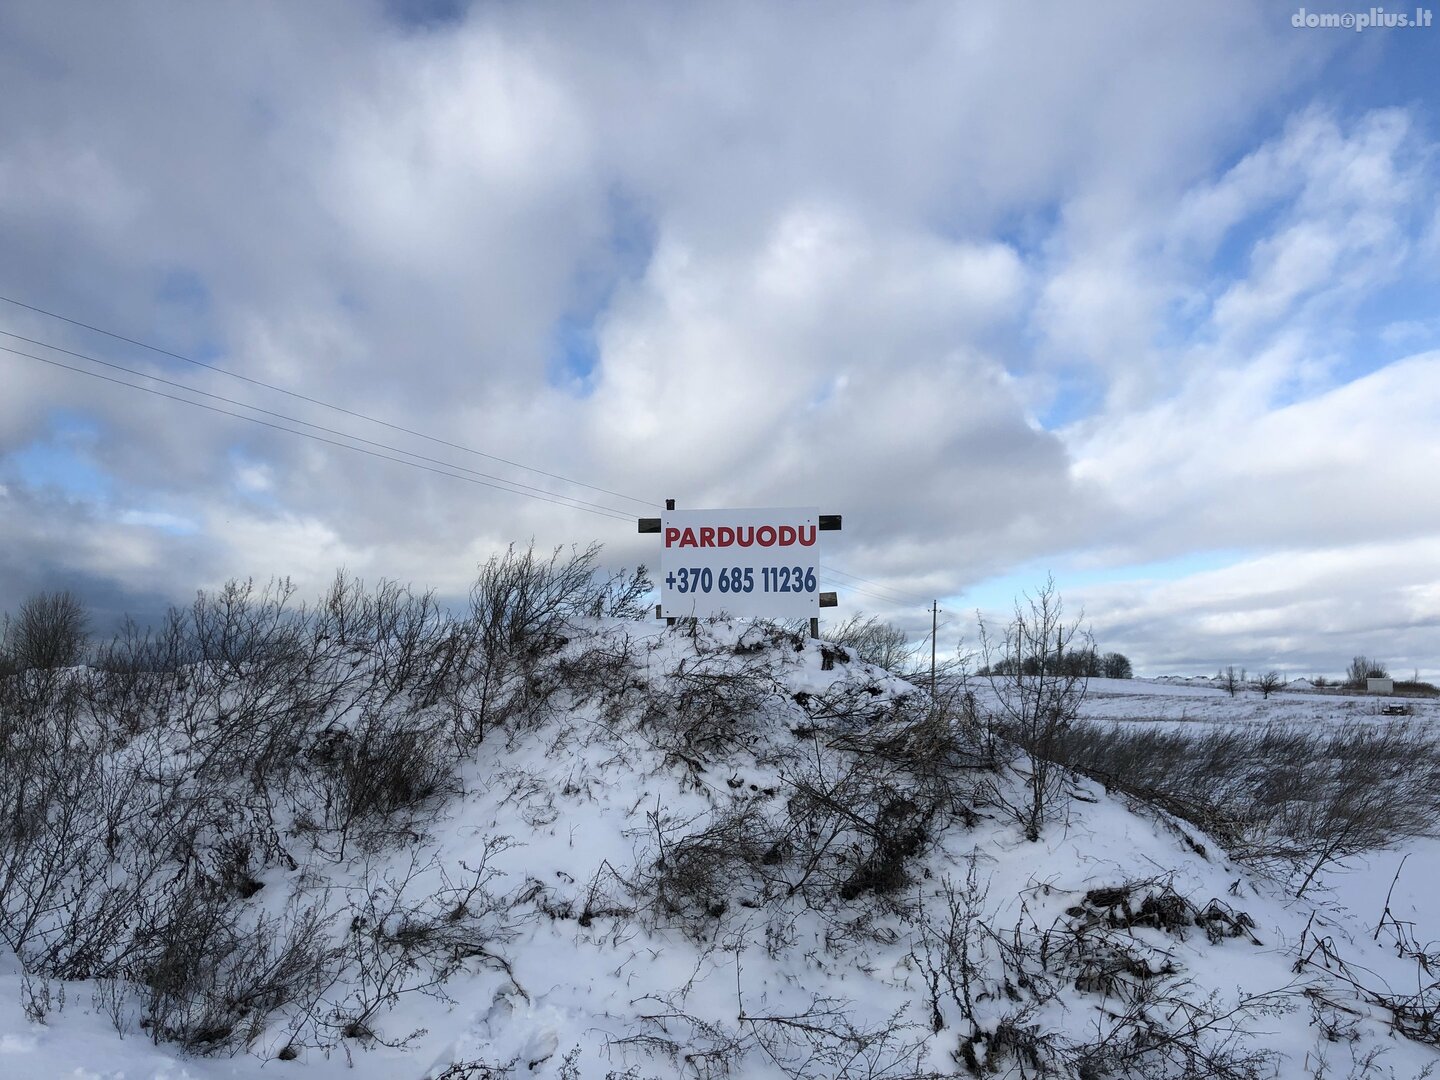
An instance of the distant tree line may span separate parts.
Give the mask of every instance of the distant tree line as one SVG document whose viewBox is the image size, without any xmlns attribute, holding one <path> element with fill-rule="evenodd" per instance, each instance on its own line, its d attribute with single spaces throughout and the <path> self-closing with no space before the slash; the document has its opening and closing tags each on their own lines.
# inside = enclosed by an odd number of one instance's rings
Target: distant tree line
<svg viewBox="0 0 1440 1080">
<path fill-rule="evenodd" d="M 1049 674 L 1068 677 L 1128 679 L 1133 677 L 1133 666 L 1124 654 L 1113 652 L 1102 654 L 1090 646 L 1066 651 L 1052 651 L 1046 655 L 1031 652 L 1023 657 L 1007 656 L 993 661 L 978 672 L 981 676 L 1004 675 L 1039 676 Z"/>
<path fill-rule="evenodd" d="M 929 650 L 925 643 L 913 645 L 904 630 L 875 616 L 856 615 L 840 621 L 823 632 L 824 639 L 844 647 L 862 659 L 903 675 L 918 676 L 928 670 Z M 1016 675 L 1035 676 L 1044 674 L 1068 677 L 1129 679 L 1133 677 L 1133 666 L 1126 656 L 1117 652 L 1101 654 L 1092 646 L 1056 647 L 1056 643 L 1047 641 L 1049 651 L 1043 654 L 1039 648 L 1021 650 L 1024 654 L 1023 660 L 1008 656 L 983 665 L 976 674 L 983 677 Z M 947 669 L 955 661 L 947 661 Z"/>
</svg>

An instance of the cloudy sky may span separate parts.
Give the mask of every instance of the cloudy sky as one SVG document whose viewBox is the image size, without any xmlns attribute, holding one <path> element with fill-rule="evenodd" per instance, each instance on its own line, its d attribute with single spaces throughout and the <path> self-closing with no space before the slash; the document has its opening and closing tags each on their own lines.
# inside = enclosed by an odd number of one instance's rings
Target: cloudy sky
<svg viewBox="0 0 1440 1080">
<path fill-rule="evenodd" d="M 102 623 L 124 609 L 144 616 L 233 577 L 290 575 L 311 595 L 340 567 L 462 595 L 479 562 L 510 542 L 602 542 L 613 566 L 657 557 L 633 521 L 669 496 L 688 507 L 815 505 L 846 518 L 822 557 L 844 606 L 928 630 L 927 598 L 940 597 L 949 644 L 1049 573 L 1104 648 L 1127 652 L 1144 673 L 1213 671 L 1219 663 L 1337 674 L 1361 650 L 1403 672 L 1440 673 L 1440 29 L 1300 29 L 1279 4 L 385 2 L 60 4 L 13 0 L 0 8 L 0 331 L 0 605 L 11 610 L 32 590 L 67 586 L 86 595 Z M 361 437 L 371 456 L 93 377 L 97 374 L 342 442 Z M 469 470 L 467 482 L 382 459 L 407 453 Z M 156 352 L 40 313 L 36 307 L 169 352 Z"/>
</svg>

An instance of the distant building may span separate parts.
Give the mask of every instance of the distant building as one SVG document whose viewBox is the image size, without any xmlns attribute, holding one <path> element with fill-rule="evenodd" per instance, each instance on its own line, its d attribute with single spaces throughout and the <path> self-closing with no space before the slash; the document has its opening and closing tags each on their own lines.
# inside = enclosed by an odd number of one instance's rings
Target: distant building
<svg viewBox="0 0 1440 1080">
<path fill-rule="evenodd" d="M 1376 678 L 1372 677 L 1367 679 L 1367 693 L 1389 695 L 1394 693 L 1394 683 L 1393 678 Z"/>
</svg>

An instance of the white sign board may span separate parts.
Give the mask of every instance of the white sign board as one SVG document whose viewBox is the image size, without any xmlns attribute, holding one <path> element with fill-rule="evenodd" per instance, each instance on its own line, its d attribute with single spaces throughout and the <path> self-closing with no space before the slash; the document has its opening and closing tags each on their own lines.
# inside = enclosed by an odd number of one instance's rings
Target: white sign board
<svg viewBox="0 0 1440 1080">
<path fill-rule="evenodd" d="M 663 617 L 728 615 L 785 619 L 814 617 L 818 614 L 819 582 L 818 509 L 812 508 L 666 511 L 661 519 L 662 547 L 660 597 Z"/>
</svg>

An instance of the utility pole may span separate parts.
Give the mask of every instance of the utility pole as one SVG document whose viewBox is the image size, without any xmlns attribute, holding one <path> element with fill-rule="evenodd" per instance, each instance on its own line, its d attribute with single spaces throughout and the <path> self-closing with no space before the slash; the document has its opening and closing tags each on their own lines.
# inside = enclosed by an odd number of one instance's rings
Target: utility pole
<svg viewBox="0 0 1440 1080">
<path fill-rule="evenodd" d="M 665 510 L 672 511 L 676 509 L 676 501 L 672 498 L 665 499 Z M 676 623 L 676 618 L 672 617 L 666 617 L 666 623 L 668 627 L 673 627 Z"/>
<path fill-rule="evenodd" d="M 933 703 L 936 699 L 936 653 L 938 629 L 938 600 L 933 600 L 932 605 L 932 655 L 930 689 Z"/>
</svg>

